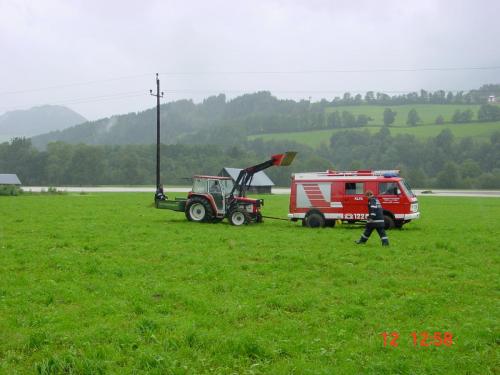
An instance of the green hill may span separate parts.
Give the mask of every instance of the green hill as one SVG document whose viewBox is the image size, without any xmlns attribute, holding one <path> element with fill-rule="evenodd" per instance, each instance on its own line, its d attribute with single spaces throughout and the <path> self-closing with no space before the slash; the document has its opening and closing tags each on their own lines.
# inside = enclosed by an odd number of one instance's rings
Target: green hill
<svg viewBox="0 0 500 375">
<path fill-rule="evenodd" d="M 343 106 L 332 106 L 325 109 L 325 117 L 336 111 L 340 113 L 347 111 L 356 116 L 365 115 L 372 118 L 368 125 L 364 127 L 317 130 L 297 132 L 260 134 L 248 136 L 248 140 L 260 139 L 267 141 L 292 141 L 316 147 L 323 143 L 328 144 L 331 136 L 340 131 L 347 130 L 377 132 L 383 127 L 383 113 L 386 108 L 390 108 L 397 113 L 395 122 L 389 127 L 392 135 L 406 134 L 413 135 L 419 139 L 424 139 L 437 136 L 443 129 L 450 129 L 456 138 L 471 137 L 479 141 L 487 140 L 495 131 L 500 131 L 500 122 L 488 122 L 482 123 L 474 122 L 459 124 L 450 123 L 456 110 L 462 111 L 471 110 L 474 114 L 473 119 L 477 119 L 477 112 L 480 107 L 479 105 L 451 104 L 415 104 L 413 105 L 395 105 L 391 106 L 373 105 Z M 411 109 L 415 109 L 421 120 L 417 126 L 410 126 L 406 124 L 408 113 Z M 445 124 L 436 125 L 435 122 L 438 115 L 443 117 Z"/>
<path fill-rule="evenodd" d="M 363 114 L 373 118 L 369 125 L 383 125 L 383 113 L 386 108 L 390 108 L 397 113 L 393 126 L 406 126 L 408 113 L 411 109 L 415 109 L 422 121 L 418 124 L 435 124 L 435 120 L 439 115 L 443 116 L 445 122 L 451 122 L 453 114 L 457 110 L 464 111 L 470 109 L 474 114 L 475 119 L 480 105 L 450 104 L 414 104 L 412 105 L 385 106 L 379 105 L 368 105 L 348 106 L 330 107 L 325 109 L 325 115 L 335 111 L 347 111 L 352 113 L 357 116 Z"/>
<path fill-rule="evenodd" d="M 425 125 L 413 127 L 394 126 L 389 128 L 392 135 L 405 134 L 413 135 L 419 139 L 423 139 L 437 136 L 443 129 L 450 129 L 456 138 L 460 138 L 471 137 L 476 140 L 481 141 L 486 141 L 495 132 L 500 130 L 500 122 L 492 122 L 488 123 L 447 124 L 441 125 Z M 328 144 L 331 136 L 338 132 L 347 130 L 362 131 L 369 131 L 373 134 L 381 130 L 382 126 L 371 126 L 367 127 L 350 129 L 336 129 L 302 132 L 280 133 L 268 134 L 249 136 L 248 139 L 252 140 L 257 139 L 261 139 L 265 141 L 292 141 L 314 147 L 324 144 Z"/>
</svg>

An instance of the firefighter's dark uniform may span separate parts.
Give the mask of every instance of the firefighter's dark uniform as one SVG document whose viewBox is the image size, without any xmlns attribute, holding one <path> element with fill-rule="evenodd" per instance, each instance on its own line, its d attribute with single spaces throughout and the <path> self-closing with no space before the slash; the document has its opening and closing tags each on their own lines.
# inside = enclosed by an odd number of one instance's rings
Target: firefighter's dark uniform
<svg viewBox="0 0 500 375">
<path fill-rule="evenodd" d="M 366 242 L 374 229 L 377 230 L 382 242 L 382 245 L 389 245 L 389 241 L 384 228 L 385 226 L 382 206 L 379 201 L 376 197 L 373 196 L 368 199 L 368 209 L 369 213 L 367 223 L 364 231 L 360 238 L 356 243 L 360 244 Z"/>
<path fill-rule="evenodd" d="M 156 191 L 155 196 L 155 200 L 166 200 L 167 198 L 164 193 L 163 187 L 159 187 Z"/>
</svg>

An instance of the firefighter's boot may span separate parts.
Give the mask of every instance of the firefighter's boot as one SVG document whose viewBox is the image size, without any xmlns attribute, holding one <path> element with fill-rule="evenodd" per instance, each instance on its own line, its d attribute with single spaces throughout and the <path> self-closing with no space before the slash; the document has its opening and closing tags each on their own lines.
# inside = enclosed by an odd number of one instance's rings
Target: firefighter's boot
<svg viewBox="0 0 500 375">
<path fill-rule="evenodd" d="M 356 244 L 365 244 L 367 240 L 362 237 L 360 239 L 355 241 Z"/>
<path fill-rule="evenodd" d="M 385 238 L 382 238 L 382 246 L 389 246 L 389 242 L 387 237 L 383 237 Z"/>
</svg>

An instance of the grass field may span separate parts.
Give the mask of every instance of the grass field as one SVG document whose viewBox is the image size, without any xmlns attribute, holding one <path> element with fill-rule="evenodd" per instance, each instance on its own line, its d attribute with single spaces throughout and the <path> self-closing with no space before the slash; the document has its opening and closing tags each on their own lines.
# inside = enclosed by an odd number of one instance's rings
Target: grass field
<svg viewBox="0 0 500 375">
<path fill-rule="evenodd" d="M 480 105 L 457 105 L 421 104 L 416 104 L 414 105 L 384 106 L 373 105 L 347 106 L 331 107 L 326 109 L 326 114 L 336 111 L 347 111 L 357 115 L 364 114 L 374 119 L 369 124 L 383 126 L 383 113 L 386 108 L 390 108 L 397 113 L 393 126 L 401 126 L 405 128 L 409 110 L 415 109 L 421 119 L 421 124 L 435 124 L 435 120 L 439 115 L 443 116 L 445 122 L 451 122 L 453 114 L 457 109 L 463 111 L 470 109 L 474 114 L 474 119 L 476 119 L 478 109 L 480 108 Z"/>
<path fill-rule="evenodd" d="M 499 370 L 499 254 L 498 235 L 500 200 L 489 198 L 420 198 L 422 219 L 389 234 L 391 246 L 383 249 L 375 236 L 363 247 L 354 244 L 362 228 L 344 225 L 331 229 L 311 230 L 291 222 L 267 220 L 264 224 L 236 228 L 225 223 L 200 225 L 186 221 L 183 214 L 151 208 L 151 194 L 106 194 L 28 195 L 0 198 L 0 373 L 11 374 L 231 374 L 492 374 Z M 452 332 L 454 346 L 413 347 L 411 332 Z M 266 196 L 265 215 L 286 216 L 287 196 Z M 383 347 L 382 331 L 400 333 L 399 347 Z"/>
<path fill-rule="evenodd" d="M 414 135 L 417 139 L 424 139 L 437 136 L 443 129 L 450 129 L 456 138 L 460 138 L 471 137 L 477 141 L 486 141 L 495 132 L 500 130 L 500 122 L 492 122 L 488 123 L 453 124 L 435 125 L 424 125 L 413 127 L 390 127 L 391 135 L 406 134 Z M 314 147 L 318 147 L 321 143 L 328 145 L 331 136 L 340 131 L 350 130 L 359 131 L 369 131 L 372 133 L 380 132 L 381 126 L 369 126 L 369 127 L 349 129 L 324 130 L 304 132 L 278 133 L 248 136 L 249 139 L 255 139 L 260 138 L 266 141 L 274 140 L 279 141 L 292 141 L 305 144 Z"/>
</svg>

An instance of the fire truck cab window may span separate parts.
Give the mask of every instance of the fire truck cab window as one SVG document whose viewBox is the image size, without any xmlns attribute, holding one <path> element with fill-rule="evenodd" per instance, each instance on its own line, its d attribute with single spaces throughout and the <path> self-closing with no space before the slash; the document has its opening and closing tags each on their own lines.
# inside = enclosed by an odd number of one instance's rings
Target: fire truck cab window
<svg viewBox="0 0 500 375">
<path fill-rule="evenodd" d="M 379 194 L 382 195 L 397 195 L 399 194 L 399 190 L 398 185 L 396 182 L 385 182 L 383 183 L 379 183 Z"/>
<path fill-rule="evenodd" d="M 364 192 L 364 183 L 346 183 L 345 186 L 345 194 L 348 195 L 352 195 L 363 194 Z"/>
</svg>

